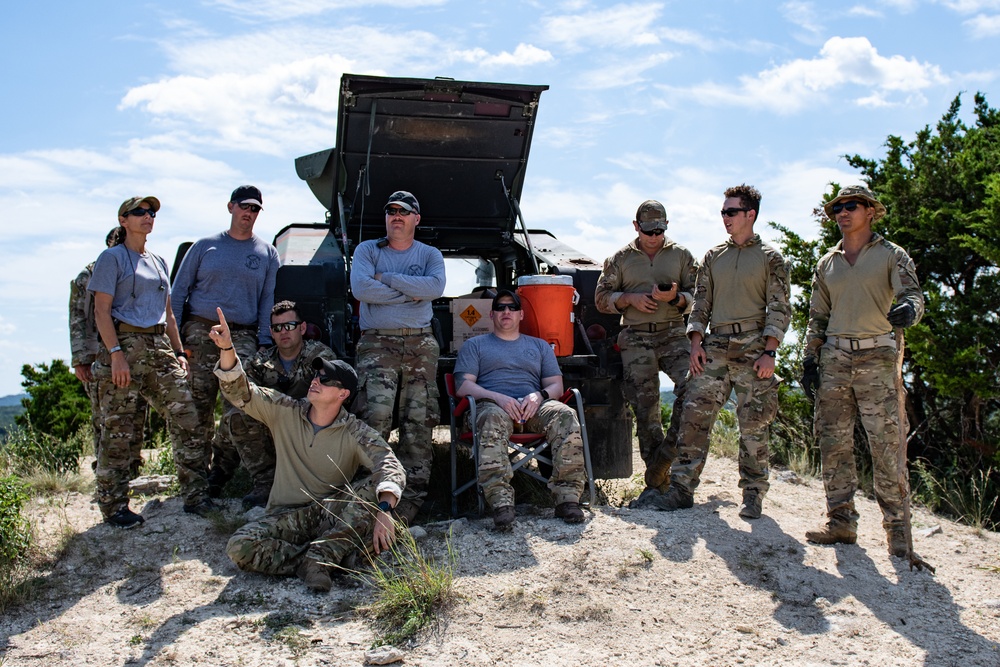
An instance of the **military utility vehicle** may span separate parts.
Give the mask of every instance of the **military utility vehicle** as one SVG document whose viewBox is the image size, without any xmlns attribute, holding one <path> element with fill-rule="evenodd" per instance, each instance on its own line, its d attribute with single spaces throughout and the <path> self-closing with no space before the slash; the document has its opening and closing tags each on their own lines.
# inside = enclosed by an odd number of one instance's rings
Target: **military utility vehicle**
<svg viewBox="0 0 1000 667">
<path fill-rule="evenodd" d="M 618 478 L 631 476 L 631 418 L 623 397 L 621 359 L 613 344 L 619 330 L 618 318 L 597 312 L 593 296 L 602 265 L 565 244 L 545 230 L 527 228 L 519 206 L 531 142 L 538 118 L 540 96 L 549 86 L 470 82 L 447 79 L 388 78 L 345 74 L 341 81 L 335 147 L 296 159 L 296 170 L 328 212 L 323 223 L 287 225 L 273 241 L 283 262 L 277 276 L 276 299 L 291 298 L 301 306 L 303 317 L 321 327 L 321 338 L 343 358 L 353 360 L 358 337 L 356 307 L 350 292 L 349 272 L 353 250 L 360 242 L 385 236 L 384 205 L 392 191 L 407 190 L 415 194 L 421 204 L 421 220 L 415 238 L 439 249 L 445 258 L 448 281 L 446 296 L 434 302 L 434 326 L 442 351 L 439 366 L 442 423 L 448 424 L 448 407 L 442 376 L 454 369 L 457 313 L 451 312 L 451 301 L 490 286 L 516 288 L 519 276 L 542 274 L 570 276 L 580 299 L 574 307 L 573 354 L 558 357 L 566 386 L 577 386 L 583 394 L 595 477 Z"/>
</svg>

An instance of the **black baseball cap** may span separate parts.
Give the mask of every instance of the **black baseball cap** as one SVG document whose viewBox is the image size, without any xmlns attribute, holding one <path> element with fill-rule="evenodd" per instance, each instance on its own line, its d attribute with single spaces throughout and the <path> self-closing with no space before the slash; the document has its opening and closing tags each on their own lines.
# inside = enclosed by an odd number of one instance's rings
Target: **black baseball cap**
<svg viewBox="0 0 1000 667">
<path fill-rule="evenodd" d="M 499 289 L 497 292 L 492 302 L 492 308 L 495 310 L 501 298 L 506 297 L 512 298 L 515 305 L 520 309 L 521 307 L 521 301 L 518 295 L 513 291 L 506 289 Z"/>
<path fill-rule="evenodd" d="M 348 364 L 341 360 L 329 361 L 322 358 L 318 357 L 313 360 L 312 365 L 313 369 L 319 373 L 321 383 L 332 386 L 326 383 L 333 381 L 337 382 L 350 391 L 352 397 L 356 392 L 358 379 L 355 370 Z"/>
<path fill-rule="evenodd" d="M 235 189 L 232 193 L 230 201 L 234 203 L 249 203 L 259 205 L 262 209 L 262 196 L 260 191 L 257 187 L 250 185 L 241 185 Z"/>
</svg>

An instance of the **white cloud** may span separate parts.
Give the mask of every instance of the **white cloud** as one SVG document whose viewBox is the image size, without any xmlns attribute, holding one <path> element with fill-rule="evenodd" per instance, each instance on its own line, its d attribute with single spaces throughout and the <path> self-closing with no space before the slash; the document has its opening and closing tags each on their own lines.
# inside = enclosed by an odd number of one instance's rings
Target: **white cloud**
<svg viewBox="0 0 1000 667">
<path fill-rule="evenodd" d="M 793 0 L 783 4 L 780 9 L 784 15 L 785 19 L 810 33 L 817 34 L 821 32 L 823 27 L 817 15 L 816 9 L 813 3 L 800 0 Z"/>
<path fill-rule="evenodd" d="M 631 86 L 646 80 L 642 73 L 673 58 L 673 54 L 667 53 L 657 53 L 644 57 L 625 60 L 616 58 L 600 68 L 582 72 L 574 85 L 578 88 L 586 90 L 604 90 L 618 87 Z"/>
<path fill-rule="evenodd" d="M 985 38 L 1000 35 L 1000 15 L 995 15 L 989 16 L 982 14 L 976 16 L 963 22 L 963 24 L 969 28 L 974 38 Z"/>
<path fill-rule="evenodd" d="M 867 5 L 855 5 L 847 10 L 847 16 L 857 16 L 869 18 L 883 18 L 884 15 L 879 11 Z"/>
<path fill-rule="evenodd" d="M 269 20 L 283 20 L 311 16 L 342 9 L 363 8 L 373 6 L 381 6 L 394 7 L 401 11 L 423 7 L 447 4 L 447 0 L 212 0 L 212 3 L 249 22 L 254 18 Z"/>
<path fill-rule="evenodd" d="M 588 50 L 597 47 L 644 47 L 660 44 L 660 38 L 653 24 L 661 13 L 662 4 L 641 4 L 633 5 L 619 4 L 603 10 L 571 15 L 552 16 L 542 19 L 540 31 L 544 41 L 555 43 L 570 51 Z M 687 33 L 681 31 L 674 34 L 684 37 Z"/>
<path fill-rule="evenodd" d="M 707 83 L 684 90 L 672 89 L 673 94 L 686 94 L 708 105 L 742 103 L 762 106 L 783 114 L 795 113 L 822 101 L 827 93 L 850 86 L 859 86 L 868 92 L 853 101 L 870 107 L 876 100 L 886 104 L 920 101 L 920 91 L 949 81 L 937 66 L 896 55 L 889 57 L 881 56 L 865 37 L 848 38 L 834 37 L 826 42 L 817 57 L 809 60 L 799 59 L 777 66 L 753 76 L 740 76 L 740 88 L 734 90 L 731 86 Z"/>
<path fill-rule="evenodd" d="M 941 4 L 950 9 L 959 13 L 967 14 L 989 10 L 1000 10 L 1000 0 L 941 0 Z"/>
<path fill-rule="evenodd" d="M 463 51 L 459 50 L 450 53 L 455 59 L 488 68 L 501 67 L 525 67 L 554 61 L 552 54 L 548 51 L 528 44 L 520 43 L 513 52 L 503 51 L 494 55 L 481 48 L 477 48 Z"/>
</svg>

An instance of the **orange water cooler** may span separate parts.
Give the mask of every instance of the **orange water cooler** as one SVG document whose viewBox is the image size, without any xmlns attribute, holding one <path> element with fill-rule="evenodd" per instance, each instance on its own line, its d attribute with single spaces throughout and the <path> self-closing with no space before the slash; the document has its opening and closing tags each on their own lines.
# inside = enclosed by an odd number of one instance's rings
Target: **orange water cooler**
<svg viewBox="0 0 1000 667">
<path fill-rule="evenodd" d="M 556 357 L 573 355 L 574 324 L 573 306 L 579 301 L 579 295 L 574 288 L 571 276 L 549 275 L 531 275 L 518 278 L 517 294 L 521 300 L 524 313 L 520 328 L 520 332 L 546 340 L 552 346 Z"/>
</svg>

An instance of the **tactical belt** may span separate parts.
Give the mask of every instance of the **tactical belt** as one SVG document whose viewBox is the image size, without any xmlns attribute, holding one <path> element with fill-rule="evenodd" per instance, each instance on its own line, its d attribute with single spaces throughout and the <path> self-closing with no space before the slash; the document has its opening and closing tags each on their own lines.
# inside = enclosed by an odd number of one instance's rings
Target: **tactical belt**
<svg viewBox="0 0 1000 667">
<path fill-rule="evenodd" d="M 895 338 L 890 334 L 884 334 L 879 336 L 858 339 L 836 336 L 829 336 L 826 342 L 839 349 L 847 351 L 856 351 L 870 349 L 878 347 L 895 347 Z"/>
<path fill-rule="evenodd" d="M 165 333 L 165 324 L 158 324 L 151 327 L 138 327 L 122 322 L 116 322 L 116 331 L 123 333 L 148 334 L 161 334 Z"/>
<path fill-rule="evenodd" d="M 233 323 L 228 323 L 229 329 L 232 331 L 257 331 L 257 325 L 248 325 Z M 188 319 L 211 326 L 219 325 L 219 322 L 214 320 L 194 315 L 188 315 Z"/>
<path fill-rule="evenodd" d="M 638 333 L 656 333 L 676 330 L 682 332 L 685 330 L 685 325 L 681 322 L 671 322 L 669 323 L 647 323 L 627 325 L 627 328 Z"/>
<path fill-rule="evenodd" d="M 429 327 L 415 328 L 381 329 L 370 329 L 362 331 L 363 335 L 405 336 L 432 333 L 432 327 L 428 326 Z"/>
<path fill-rule="evenodd" d="M 756 321 L 744 321 L 726 325 L 712 326 L 710 332 L 712 334 L 720 334 L 722 335 L 737 334 L 756 331 L 761 329 L 760 323 Z"/>
</svg>

